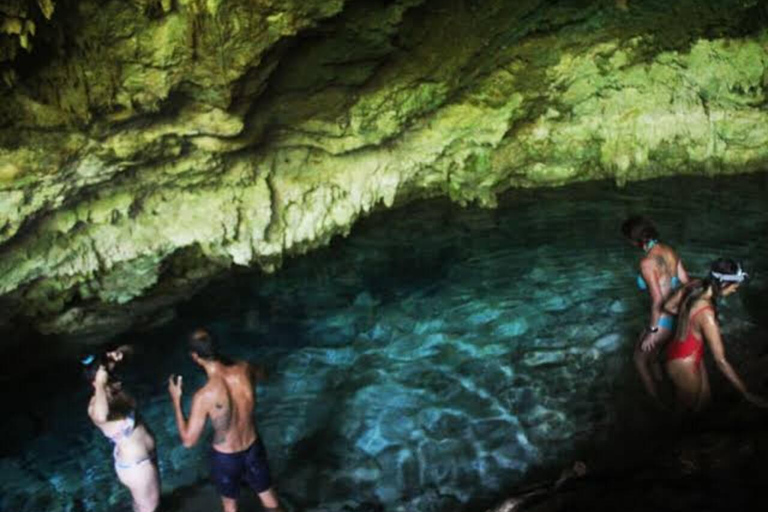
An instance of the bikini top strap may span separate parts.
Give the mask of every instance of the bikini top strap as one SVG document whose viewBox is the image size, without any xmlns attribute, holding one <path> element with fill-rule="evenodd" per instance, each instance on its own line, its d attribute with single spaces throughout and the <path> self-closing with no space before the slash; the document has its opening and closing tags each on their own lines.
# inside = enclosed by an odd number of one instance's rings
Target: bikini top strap
<svg viewBox="0 0 768 512">
<path fill-rule="evenodd" d="M 709 310 L 714 312 L 714 308 L 710 305 L 707 305 L 700 308 L 693 313 L 688 319 L 692 320 L 700 313 L 706 310 Z"/>
<path fill-rule="evenodd" d="M 125 421 L 125 425 L 123 429 L 123 437 L 129 437 L 132 433 L 135 427 L 135 412 L 131 411 L 124 420 Z"/>
</svg>

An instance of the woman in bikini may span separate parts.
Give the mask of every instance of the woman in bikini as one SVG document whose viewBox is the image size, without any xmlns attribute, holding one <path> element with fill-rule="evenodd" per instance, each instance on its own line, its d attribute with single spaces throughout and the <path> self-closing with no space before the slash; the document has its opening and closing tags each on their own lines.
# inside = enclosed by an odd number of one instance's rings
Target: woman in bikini
<svg viewBox="0 0 768 512">
<path fill-rule="evenodd" d="M 708 278 L 701 280 L 696 280 L 672 296 L 665 304 L 665 308 L 673 313 L 678 312 L 680 319 L 675 338 L 668 346 L 666 352 L 666 369 L 676 389 L 679 403 L 689 410 L 698 411 L 710 400 L 710 390 L 708 376 L 703 360 L 705 338 L 718 367 L 737 390 L 741 392 L 746 400 L 761 407 L 768 407 L 768 401 L 748 391 L 746 386 L 726 358 L 717 318 L 717 299 L 735 293 L 747 275 L 735 261 L 728 259 L 720 259 L 712 263 Z"/>
<path fill-rule="evenodd" d="M 637 277 L 638 286 L 643 291 L 648 290 L 651 298 L 650 319 L 648 326 L 640 335 L 635 347 L 633 359 L 645 389 L 656 402 L 660 403 L 656 384 L 656 380 L 661 380 L 662 374 L 658 358 L 661 347 L 673 336 L 676 318 L 663 310 L 664 301 L 681 285 L 688 282 L 689 278 L 680 258 L 673 248 L 658 241 L 659 234 L 652 222 L 646 218 L 637 216 L 627 219 L 622 225 L 622 233 L 633 245 L 643 250 L 644 254 L 639 264 L 640 272 Z"/>
<path fill-rule="evenodd" d="M 106 353 L 106 362 L 92 364 L 87 374 L 93 384 L 94 392 L 88 407 L 88 414 L 92 421 L 114 445 L 113 457 L 116 474 L 121 483 L 127 487 L 132 495 L 134 512 L 154 512 L 158 509 L 160 494 L 159 473 L 155 458 L 155 441 L 146 426 L 137 419 L 135 411 L 135 401 L 123 390 L 119 381 L 110 380 L 109 370 L 123 358 L 124 351 L 120 349 Z"/>
</svg>

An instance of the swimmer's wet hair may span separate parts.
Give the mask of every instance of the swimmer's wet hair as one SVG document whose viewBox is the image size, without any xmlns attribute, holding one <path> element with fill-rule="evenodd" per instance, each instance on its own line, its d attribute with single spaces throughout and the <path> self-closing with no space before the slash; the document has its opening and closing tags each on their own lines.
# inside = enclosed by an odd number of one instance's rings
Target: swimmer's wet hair
<svg viewBox="0 0 768 512">
<path fill-rule="evenodd" d="M 722 287 L 732 283 L 740 283 L 747 279 L 748 274 L 742 270 L 741 264 L 732 259 L 726 258 L 719 258 L 712 263 L 710 269 L 709 279 L 717 282 Z"/>
<path fill-rule="evenodd" d="M 742 282 L 746 278 L 747 274 L 742 271 L 741 266 L 737 261 L 729 258 L 720 258 L 711 263 L 709 275 L 704 279 L 694 282 L 688 286 L 682 301 L 678 317 L 680 320 L 678 327 L 678 335 L 686 333 L 689 316 L 691 309 L 696 302 L 707 290 L 711 289 L 715 298 L 721 297 L 723 289 L 734 284 Z M 712 305 L 713 310 L 716 322 L 718 318 L 718 306 L 715 300 Z M 738 276 L 739 280 L 735 281 L 733 278 Z"/>
<path fill-rule="evenodd" d="M 628 218 L 622 223 L 621 230 L 624 236 L 633 242 L 638 245 L 642 245 L 651 240 L 658 240 L 659 234 L 655 226 L 651 220 L 642 216 L 633 216 Z"/>
<path fill-rule="evenodd" d="M 189 335 L 188 344 L 189 350 L 203 359 L 210 360 L 215 360 L 219 359 L 219 356 L 214 338 L 205 328 L 198 328 Z"/>
</svg>

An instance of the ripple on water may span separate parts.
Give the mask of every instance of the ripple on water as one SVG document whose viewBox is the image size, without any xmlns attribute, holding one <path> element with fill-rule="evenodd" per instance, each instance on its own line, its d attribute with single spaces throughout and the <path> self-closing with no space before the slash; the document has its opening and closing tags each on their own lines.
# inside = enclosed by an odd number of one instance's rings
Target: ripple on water
<svg viewBox="0 0 768 512">
<path fill-rule="evenodd" d="M 647 312 L 647 296 L 637 291 L 634 280 L 638 255 L 618 239 L 618 224 L 628 212 L 626 200 L 602 183 L 520 195 L 498 210 L 452 209 L 441 203 L 420 203 L 363 223 L 348 238 L 313 256 L 290 261 L 274 277 L 255 276 L 250 287 L 239 285 L 221 293 L 243 309 L 211 321 L 231 352 L 267 363 L 273 375 L 260 388 L 256 415 L 280 492 L 298 509 L 319 512 L 385 511 L 444 512 L 463 509 L 479 496 L 494 496 L 521 481 L 531 467 L 570 465 L 575 447 L 587 434 L 616 418 L 615 382 L 631 371 L 631 348 Z M 127 494 L 114 477 L 107 443 L 88 423 L 84 415 L 86 395 L 56 397 L 67 427 L 27 444 L 25 456 L 0 459 L 0 509 L 24 512 L 100 512 L 128 502 Z M 768 213 L 764 208 L 764 178 L 730 177 L 727 190 L 682 180 L 691 194 L 676 194 L 667 181 L 633 184 L 632 192 L 651 217 L 659 211 L 664 237 L 680 249 L 692 274 L 700 274 L 708 260 L 729 249 L 761 266 L 754 275 L 766 275 L 763 258 L 768 242 Z M 140 397 L 144 416 L 156 434 L 165 491 L 196 484 L 207 477 L 206 446 L 187 451 L 179 443 L 163 383 L 169 370 L 190 375 L 190 392 L 201 380 L 179 344 L 164 353 L 157 369 L 143 368 L 156 382 Z M 722 307 L 725 329 L 749 328 L 737 296 Z M 188 321 L 201 322 L 209 305 L 204 299 L 180 312 L 179 333 Z M 715 201 L 723 209 L 700 212 L 692 219 L 692 201 Z M 142 334 L 151 343 L 162 343 L 167 331 Z"/>
</svg>

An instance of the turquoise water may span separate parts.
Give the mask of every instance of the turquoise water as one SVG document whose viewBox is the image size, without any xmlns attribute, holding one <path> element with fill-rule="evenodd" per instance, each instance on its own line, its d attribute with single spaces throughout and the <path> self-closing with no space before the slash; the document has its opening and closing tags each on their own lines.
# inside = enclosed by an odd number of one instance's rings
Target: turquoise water
<svg viewBox="0 0 768 512">
<path fill-rule="evenodd" d="M 631 363 L 632 344 L 647 319 L 647 297 L 634 287 L 639 253 L 619 237 L 620 222 L 632 212 L 653 216 L 664 240 L 678 249 L 692 274 L 701 274 L 710 260 L 724 254 L 742 259 L 754 277 L 748 288 L 727 302 L 720 313 L 733 365 L 749 378 L 749 354 L 764 353 L 768 346 L 740 342 L 762 329 L 756 305 L 767 286 L 768 216 L 765 206 L 768 174 L 718 179 L 671 179 L 634 184 L 622 190 L 605 183 L 509 194 L 497 210 L 462 209 L 441 201 L 421 202 L 362 221 L 348 238 L 335 240 L 330 247 L 290 261 L 273 277 L 244 273 L 222 280 L 179 309 L 177 320 L 162 329 L 130 335 L 148 347 L 123 374 L 158 442 L 164 493 L 207 483 L 206 442 L 189 451 L 180 446 L 166 391 L 167 375 L 183 373 L 187 398 L 204 380 L 183 351 L 184 335 L 195 325 L 208 325 L 231 355 L 264 362 L 273 375 L 259 390 L 258 427 L 266 444 L 278 490 L 290 509 L 324 512 L 373 510 L 435 512 L 475 510 L 502 497 L 505 491 L 599 453 L 617 436 L 639 440 L 654 438 L 658 415 L 645 400 Z M 108 442 L 86 421 L 87 388 L 39 374 L 34 381 L 7 391 L 23 401 L 2 424 L 9 437 L 0 462 L 0 509 L 11 511 L 114 511 L 128 502 L 128 494 L 115 480 Z M 715 381 L 715 400 L 730 400 L 726 384 Z"/>
</svg>

